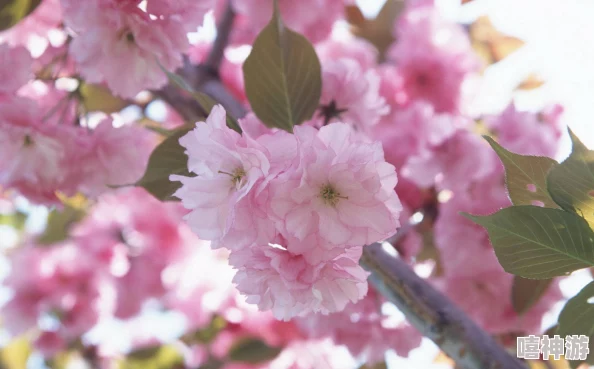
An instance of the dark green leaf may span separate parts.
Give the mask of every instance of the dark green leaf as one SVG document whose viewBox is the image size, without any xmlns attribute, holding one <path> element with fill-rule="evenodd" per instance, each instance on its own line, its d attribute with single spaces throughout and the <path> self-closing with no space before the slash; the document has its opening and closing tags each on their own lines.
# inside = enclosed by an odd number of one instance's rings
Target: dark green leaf
<svg viewBox="0 0 594 369">
<path fill-rule="evenodd" d="M 352 32 L 357 36 L 366 39 L 378 49 L 379 53 L 379 61 L 385 60 L 385 54 L 388 48 L 394 41 L 394 24 L 397 18 L 405 7 L 405 0 L 387 0 L 379 12 L 375 19 L 365 19 L 357 6 L 355 5 L 347 7 L 347 19 L 352 26 Z"/>
<path fill-rule="evenodd" d="M 0 3 L 0 31 L 5 30 L 17 24 L 21 20 L 33 12 L 41 2 L 43 0 L 2 0 Z"/>
<path fill-rule="evenodd" d="M 170 81 L 178 87 L 184 90 L 190 94 L 198 103 L 206 113 L 206 114 L 210 114 L 213 107 L 218 104 L 217 102 L 208 95 L 204 93 L 196 91 L 186 82 L 183 78 L 176 74 L 168 71 L 163 67 L 161 65 L 161 68 L 167 75 Z M 236 120 L 227 113 L 226 116 L 226 122 L 228 127 L 236 131 L 241 134 L 242 132 L 241 128 Z"/>
<path fill-rule="evenodd" d="M 545 208 L 524 205 L 505 208 L 489 216 L 474 216 L 467 214 L 462 214 L 487 229 L 490 239 L 500 263 L 507 272 L 527 278 L 538 279 L 545 279 L 565 275 L 573 271 L 594 265 L 594 234 L 586 222 L 577 215 L 558 209 Z"/>
<path fill-rule="evenodd" d="M 272 360 L 279 354 L 282 349 L 277 347 L 270 347 L 262 340 L 255 338 L 244 338 L 235 343 L 229 352 L 228 356 L 231 361 L 255 364 L 266 362 Z"/>
<path fill-rule="evenodd" d="M 562 208 L 576 213 L 583 217 L 592 226 L 594 226 L 594 151 L 588 150 L 573 132 L 569 131 L 573 145 L 573 149 L 571 155 L 564 161 L 560 164 L 556 166 L 550 171 L 547 182 L 550 195 Z"/>
<path fill-rule="evenodd" d="M 169 180 L 169 175 L 195 176 L 188 169 L 187 165 L 188 159 L 184 149 L 179 143 L 179 139 L 190 131 L 190 128 L 185 128 L 168 137 L 155 148 L 151 155 L 144 175 L 135 185 L 144 188 L 155 197 L 163 201 L 177 201 L 178 199 L 172 196 L 181 186 L 181 182 L 173 182 Z"/>
<path fill-rule="evenodd" d="M 550 196 L 547 190 L 547 175 L 552 167 L 558 163 L 555 160 L 545 157 L 519 155 L 511 152 L 501 146 L 491 138 L 487 136 L 483 136 L 497 153 L 505 167 L 506 177 L 506 183 L 510 198 L 514 205 L 535 205 L 535 202 L 542 202 L 545 207 L 558 208 L 557 204 L 553 200 Z"/>
<path fill-rule="evenodd" d="M 145 348 L 133 351 L 124 359 L 119 362 L 117 368 L 120 369 L 180 369 L 184 368 L 183 363 L 183 357 L 175 347 L 167 345 L 159 346 Z"/>
<path fill-rule="evenodd" d="M 318 106 L 321 93 L 321 66 L 314 48 L 305 37 L 287 28 L 281 18 L 275 1 L 275 9 L 272 20 L 260 33 L 254 42 L 252 50 L 243 66 L 244 77 L 246 94 L 254 112 L 263 123 L 269 127 L 275 127 L 291 132 L 295 126 L 311 118 Z"/>
<path fill-rule="evenodd" d="M 523 314 L 529 310 L 539 299 L 546 291 L 552 281 L 551 279 L 528 279 L 515 275 L 512 286 L 512 295 L 511 297 L 514 310 L 519 314 Z"/>
<path fill-rule="evenodd" d="M 560 314 L 558 322 L 559 325 L 555 333 L 564 338 L 568 335 L 584 335 L 590 337 L 590 354 L 586 361 L 589 364 L 594 364 L 594 337 L 594 304 L 588 301 L 594 297 L 594 282 L 590 282 L 575 296 L 567 302 Z M 577 368 L 583 361 L 572 360 L 570 363 L 572 368 Z"/>
</svg>

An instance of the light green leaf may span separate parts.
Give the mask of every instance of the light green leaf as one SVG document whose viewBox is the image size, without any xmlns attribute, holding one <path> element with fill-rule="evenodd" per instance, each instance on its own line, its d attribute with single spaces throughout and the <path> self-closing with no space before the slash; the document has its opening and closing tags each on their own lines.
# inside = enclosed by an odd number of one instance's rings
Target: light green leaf
<svg viewBox="0 0 594 369">
<path fill-rule="evenodd" d="M 462 213 L 466 217 L 487 229 L 490 239 L 500 263 L 507 272 L 527 278 L 536 279 L 545 279 L 565 275 L 573 271 L 594 265 L 594 234 L 586 222 L 577 215 L 558 209 L 545 208 L 521 205 L 505 208 L 489 216 L 474 216 Z"/>
<path fill-rule="evenodd" d="M 9 226 L 18 230 L 22 230 L 25 225 L 27 218 L 27 214 L 19 211 L 15 211 L 17 212 L 6 214 L 0 214 L 0 225 L 4 225 Z"/>
<path fill-rule="evenodd" d="M 211 111 L 214 106 L 218 104 L 217 102 L 208 95 L 204 93 L 196 91 L 180 76 L 174 73 L 167 71 L 161 64 L 160 67 L 168 77 L 170 82 L 189 93 L 198 103 L 206 113 L 208 115 Z M 241 134 L 242 132 L 241 128 L 236 120 L 227 113 L 226 116 L 226 122 L 228 127 L 236 131 Z"/>
<path fill-rule="evenodd" d="M 199 344 L 208 344 L 212 342 L 217 336 L 227 325 L 227 321 L 223 318 L 221 316 L 215 315 L 208 326 L 204 327 L 189 333 L 181 337 L 181 341 L 188 345 Z"/>
<path fill-rule="evenodd" d="M 262 340 L 255 338 L 244 338 L 235 343 L 230 350 L 228 356 L 231 361 L 255 364 L 266 362 L 272 360 L 279 354 L 282 349 L 277 347 L 270 347 Z"/>
<path fill-rule="evenodd" d="M 189 171 L 187 165 L 188 159 L 184 149 L 179 143 L 179 139 L 190 131 L 190 128 L 184 128 L 168 137 L 157 146 L 152 152 L 144 175 L 135 185 L 144 188 L 155 197 L 163 201 L 178 201 L 178 198 L 172 196 L 181 186 L 181 182 L 173 182 L 169 180 L 169 176 L 173 174 L 191 177 L 195 175 Z"/>
<path fill-rule="evenodd" d="M 43 0 L 2 0 L 0 3 L 0 31 L 6 30 L 15 25 L 24 18 L 33 12 L 41 2 Z"/>
<path fill-rule="evenodd" d="M 119 369 L 174 369 L 183 368 L 183 357 L 179 351 L 175 347 L 168 345 L 138 349 L 132 352 L 123 360 L 120 360 L 117 367 Z"/>
<path fill-rule="evenodd" d="M 550 172 L 547 179 L 548 189 L 551 196 L 562 208 L 576 213 L 583 217 L 592 226 L 594 226 L 594 151 L 588 150 L 571 130 L 569 132 L 573 145 L 573 149 L 571 155 L 564 161 L 560 164 L 554 167 Z"/>
<path fill-rule="evenodd" d="M 82 104 L 87 112 L 100 111 L 106 113 L 112 113 L 119 112 L 128 105 L 127 101 L 118 97 L 114 96 L 108 88 L 100 85 L 92 84 L 81 82 L 78 91 Z"/>
<path fill-rule="evenodd" d="M 527 279 L 519 276 L 515 276 L 512 285 L 512 294 L 511 299 L 514 310 L 519 314 L 523 314 L 529 310 L 542 296 L 547 290 L 552 281 L 551 279 Z"/>
<path fill-rule="evenodd" d="M 243 68 L 246 94 L 254 112 L 266 126 L 279 128 L 292 133 L 293 127 L 311 118 L 318 106 L 322 87 L 320 63 L 314 48 L 305 37 L 287 28 L 282 20 L 275 1 L 275 10 L 271 21 L 260 33 L 254 42 L 252 50 L 245 62 Z"/>
<path fill-rule="evenodd" d="M 559 315 L 558 323 L 559 325 L 555 333 L 565 338 L 566 335 L 584 335 L 590 337 L 590 353 L 585 361 L 589 364 L 594 364 L 594 303 L 588 301 L 594 297 L 594 282 L 590 282 L 575 296 L 568 301 Z M 569 361 L 572 368 L 577 368 L 583 361 L 573 360 Z"/>
<path fill-rule="evenodd" d="M 29 342 L 26 338 L 17 338 L 9 343 L 5 346 L 0 349 L 0 368 L 5 369 L 22 369 L 26 368 L 26 365 L 32 350 L 31 346 Z"/>
<path fill-rule="evenodd" d="M 37 243 L 41 245 L 50 245 L 64 240 L 68 238 L 70 229 L 74 224 L 82 220 L 86 215 L 89 204 L 87 200 L 84 196 L 79 194 L 69 198 L 59 194 L 59 197 L 62 202 L 63 208 L 52 210 L 48 216 L 46 228 L 42 234 L 38 236 Z"/>
<path fill-rule="evenodd" d="M 489 143 L 498 155 L 505 167 L 506 177 L 506 184 L 510 198 L 514 205 L 535 205 L 535 202 L 542 202 L 545 207 L 558 208 L 558 206 L 550 196 L 547 190 L 547 175 L 552 167 L 559 163 L 549 157 L 526 156 L 513 153 L 505 149 L 490 137 L 483 136 Z"/>
</svg>

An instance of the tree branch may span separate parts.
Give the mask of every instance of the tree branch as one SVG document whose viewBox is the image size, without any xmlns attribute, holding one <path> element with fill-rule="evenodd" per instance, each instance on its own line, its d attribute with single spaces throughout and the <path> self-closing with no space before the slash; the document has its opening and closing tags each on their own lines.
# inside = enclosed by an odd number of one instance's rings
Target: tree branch
<svg viewBox="0 0 594 369">
<path fill-rule="evenodd" d="M 410 267 L 401 260 L 391 256 L 384 251 L 381 244 L 375 243 L 364 248 L 361 265 L 371 273 L 370 281 L 381 294 L 399 308 L 410 323 L 414 326 L 425 336 L 429 338 L 434 342 L 463 369 L 523 369 L 527 368 L 521 361 L 513 357 L 489 335 L 475 324 L 465 313 L 423 279 L 418 276 Z"/>
<path fill-rule="evenodd" d="M 235 15 L 230 1 L 228 1 L 225 11 L 217 27 L 217 35 L 206 61 L 200 65 L 195 66 L 185 56 L 183 67 L 176 71 L 194 90 L 202 92 L 208 95 L 225 107 L 227 113 L 237 119 L 243 117 L 247 112 L 243 105 L 238 102 L 235 97 L 231 95 L 221 82 L 219 75 L 219 70 L 229 38 Z M 195 122 L 203 118 L 207 115 L 198 102 L 186 93 L 175 86 L 169 84 L 162 89 L 152 92 L 158 97 L 165 101 L 172 107 L 188 122 Z"/>
<path fill-rule="evenodd" d="M 217 26 L 217 35 L 212 47 L 209 55 L 204 65 L 213 71 L 218 72 L 221 63 L 224 57 L 224 53 L 225 49 L 228 44 L 235 16 L 231 0 L 228 0 L 224 12 L 218 25 Z"/>
</svg>

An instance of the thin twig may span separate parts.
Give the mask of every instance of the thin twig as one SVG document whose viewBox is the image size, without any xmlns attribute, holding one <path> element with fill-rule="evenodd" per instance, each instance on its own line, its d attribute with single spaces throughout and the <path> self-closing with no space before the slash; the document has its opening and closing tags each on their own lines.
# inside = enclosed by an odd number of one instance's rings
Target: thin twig
<svg viewBox="0 0 594 369">
<path fill-rule="evenodd" d="M 207 59 L 203 66 L 215 72 L 219 70 L 222 61 L 224 57 L 224 52 L 228 44 L 235 16 L 231 0 L 228 0 L 224 12 L 218 25 L 217 26 L 217 35 Z"/>
</svg>

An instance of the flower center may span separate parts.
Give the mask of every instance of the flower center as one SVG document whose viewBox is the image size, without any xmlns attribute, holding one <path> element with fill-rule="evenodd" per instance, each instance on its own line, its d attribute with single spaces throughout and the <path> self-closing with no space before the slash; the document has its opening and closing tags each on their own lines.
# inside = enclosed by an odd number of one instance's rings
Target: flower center
<svg viewBox="0 0 594 369">
<path fill-rule="evenodd" d="M 334 206 L 338 203 L 339 199 L 347 199 L 349 198 L 345 196 L 341 196 L 339 192 L 332 186 L 332 185 L 328 184 L 323 186 L 320 190 L 320 196 L 325 203 L 329 205 Z"/>
<path fill-rule="evenodd" d="M 241 167 L 238 167 L 231 173 L 223 171 L 219 171 L 219 173 L 225 174 L 230 176 L 231 178 L 232 183 L 234 187 L 241 187 L 243 178 L 244 178 L 246 174 L 245 170 Z"/>
<path fill-rule="evenodd" d="M 33 142 L 32 138 L 28 135 L 25 135 L 23 145 L 26 147 L 32 146 L 34 142 Z"/>
</svg>

